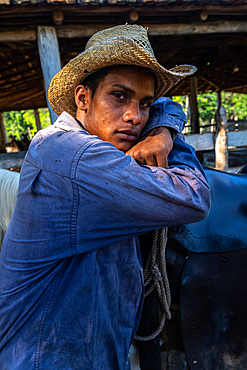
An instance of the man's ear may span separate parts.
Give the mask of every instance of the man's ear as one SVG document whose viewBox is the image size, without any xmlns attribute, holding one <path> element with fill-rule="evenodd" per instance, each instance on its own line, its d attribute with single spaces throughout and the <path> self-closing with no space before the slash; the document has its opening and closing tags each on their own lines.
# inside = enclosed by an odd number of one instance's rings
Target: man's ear
<svg viewBox="0 0 247 370">
<path fill-rule="evenodd" d="M 79 110 L 84 111 L 86 112 L 88 107 L 89 99 L 89 92 L 88 88 L 83 86 L 84 85 L 78 85 L 75 90 L 75 100 L 76 106 L 77 106 Z"/>
</svg>

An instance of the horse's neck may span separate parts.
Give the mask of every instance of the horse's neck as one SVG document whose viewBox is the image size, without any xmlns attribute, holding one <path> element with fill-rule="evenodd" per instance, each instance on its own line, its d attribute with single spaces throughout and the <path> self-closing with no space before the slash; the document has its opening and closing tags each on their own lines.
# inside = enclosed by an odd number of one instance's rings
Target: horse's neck
<svg viewBox="0 0 247 370">
<path fill-rule="evenodd" d="M 1 248 L 2 241 L 6 231 L 12 214 L 16 203 L 17 195 L 19 184 L 19 173 L 11 171 L 0 169 L 0 244 Z"/>
</svg>

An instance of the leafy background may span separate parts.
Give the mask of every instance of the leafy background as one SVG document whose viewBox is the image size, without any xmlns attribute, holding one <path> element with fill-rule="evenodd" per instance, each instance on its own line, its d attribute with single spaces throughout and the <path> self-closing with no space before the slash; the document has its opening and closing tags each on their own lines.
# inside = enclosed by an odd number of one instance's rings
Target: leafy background
<svg viewBox="0 0 247 370">
<path fill-rule="evenodd" d="M 16 140 L 21 140 L 22 135 L 27 135 L 30 140 L 33 137 L 37 131 L 35 121 L 34 110 L 28 110 L 26 111 L 15 111 L 7 112 L 3 113 L 4 123 L 7 137 L 14 136 Z M 48 108 L 38 108 L 42 128 L 48 127 L 51 123 Z"/>
</svg>

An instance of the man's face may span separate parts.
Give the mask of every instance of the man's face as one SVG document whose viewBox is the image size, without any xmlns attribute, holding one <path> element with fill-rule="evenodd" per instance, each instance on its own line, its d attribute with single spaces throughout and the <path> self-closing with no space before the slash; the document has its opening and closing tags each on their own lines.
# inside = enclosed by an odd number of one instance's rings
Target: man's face
<svg viewBox="0 0 247 370">
<path fill-rule="evenodd" d="M 121 67 L 111 68 L 108 74 L 99 84 L 92 99 L 90 89 L 86 89 L 85 98 L 86 104 L 83 110 L 78 109 L 77 118 L 81 121 L 88 132 L 93 135 L 97 135 L 101 139 L 112 143 L 115 147 L 124 152 L 128 151 L 137 141 L 143 128 L 148 120 L 150 107 L 154 100 L 155 84 L 155 79 L 152 73 L 148 70 L 144 68 L 135 66 L 125 66 Z"/>
</svg>

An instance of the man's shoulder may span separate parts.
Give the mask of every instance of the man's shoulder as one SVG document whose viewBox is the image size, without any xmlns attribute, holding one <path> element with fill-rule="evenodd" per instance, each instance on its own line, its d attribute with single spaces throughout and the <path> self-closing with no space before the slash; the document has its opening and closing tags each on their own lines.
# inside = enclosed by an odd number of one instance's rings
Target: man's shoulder
<svg viewBox="0 0 247 370">
<path fill-rule="evenodd" d="M 64 123 L 66 122 L 56 121 L 54 125 L 52 125 L 45 129 L 41 130 L 36 134 L 31 143 L 26 157 L 26 161 L 38 168 L 59 174 L 64 175 L 68 174 L 72 165 L 76 163 L 85 150 L 95 142 L 100 141 L 98 137 L 90 135 L 86 130 L 84 130 L 78 125 L 74 127 Z"/>
</svg>

